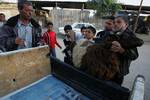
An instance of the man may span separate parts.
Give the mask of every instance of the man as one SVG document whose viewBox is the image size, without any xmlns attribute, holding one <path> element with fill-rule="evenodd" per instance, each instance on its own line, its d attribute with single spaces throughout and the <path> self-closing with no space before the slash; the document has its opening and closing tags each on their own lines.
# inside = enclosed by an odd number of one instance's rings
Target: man
<svg viewBox="0 0 150 100">
<path fill-rule="evenodd" d="M 3 26 L 6 20 L 5 19 L 5 14 L 4 13 L 0 13 L 0 28 Z"/>
<path fill-rule="evenodd" d="M 96 38 L 97 41 L 95 42 L 100 42 L 104 40 L 110 33 L 111 35 L 114 27 L 114 17 L 113 16 L 109 16 L 107 17 L 106 18 L 104 28 L 105 28 L 104 31 L 101 31 L 97 33 L 96 37 L 97 39 Z"/>
<path fill-rule="evenodd" d="M 76 43 L 76 40 L 75 33 L 72 29 L 71 25 L 65 25 L 64 29 L 65 33 L 65 39 L 63 41 L 65 46 L 65 50 L 64 48 L 63 53 L 65 53 L 64 62 L 69 64 L 72 65 L 73 65 L 72 58 L 72 54 L 73 48 Z"/>
<path fill-rule="evenodd" d="M 137 59 L 138 57 L 138 53 L 137 48 L 127 49 L 123 48 L 121 44 L 117 41 L 113 41 L 112 44 L 111 50 L 114 52 L 118 53 L 120 62 L 120 73 L 117 75 L 116 76 L 114 79 L 115 82 L 121 85 L 123 81 L 125 74 L 126 76 L 129 72 L 129 68 L 131 61 Z M 121 16 L 119 16 L 115 18 L 114 25 L 114 29 L 117 35 L 118 34 L 120 37 L 120 39 L 126 39 L 128 41 L 129 38 L 132 37 L 136 37 L 133 32 L 128 29 L 128 21 L 127 17 Z M 143 43 L 142 39 L 141 41 L 138 42 L 142 42 L 139 44 L 143 44 Z"/>
<path fill-rule="evenodd" d="M 18 3 L 18 5 L 19 15 L 12 17 L 9 19 L 8 20 L 0 32 L 0 47 L 3 48 L 3 51 L 10 51 L 19 49 L 35 47 L 39 45 L 39 42 L 41 38 L 41 28 L 39 24 L 33 19 L 30 17 L 32 17 L 33 7 L 31 3 L 27 1 L 23 1 L 25 2 Z"/>
</svg>

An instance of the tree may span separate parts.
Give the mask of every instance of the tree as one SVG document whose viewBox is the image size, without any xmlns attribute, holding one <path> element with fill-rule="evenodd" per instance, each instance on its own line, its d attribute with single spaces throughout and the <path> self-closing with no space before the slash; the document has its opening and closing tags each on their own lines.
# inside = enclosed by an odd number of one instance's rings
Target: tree
<svg viewBox="0 0 150 100">
<path fill-rule="evenodd" d="M 89 0 L 87 3 L 87 7 L 92 9 L 96 10 L 96 16 L 101 17 L 103 17 L 105 14 L 105 16 L 109 15 L 113 16 L 114 15 L 116 11 L 123 9 L 122 8 L 120 4 L 117 4 L 117 0 Z"/>
</svg>

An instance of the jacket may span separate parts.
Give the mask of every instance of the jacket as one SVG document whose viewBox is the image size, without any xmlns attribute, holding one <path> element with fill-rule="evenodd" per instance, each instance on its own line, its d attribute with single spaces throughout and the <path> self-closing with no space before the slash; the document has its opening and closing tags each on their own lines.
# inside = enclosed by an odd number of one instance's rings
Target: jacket
<svg viewBox="0 0 150 100">
<path fill-rule="evenodd" d="M 55 47 L 55 45 L 58 45 L 56 46 L 61 47 L 57 41 L 56 37 L 56 33 L 53 31 L 49 32 L 44 33 L 44 34 L 42 38 L 44 41 L 45 42 L 48 44 L 50 44 L 50 46 L 53 50 Z"/>
<path fill-rule="evenodd" d="M 126 48 L 122 47 L 126 50 L 125 51 L 123 54 L 119 54 L 120 66 L 120 75 L 123 76 L 128 74 L 129 72 L 129 68 L 132 61 L 137 59 L 139 55 L 138 52 L 137 48 L 135 48 L 138 46 L 142 46 L 144 42 L 142 42 L 144 41 L 136 37 L 134 33 L 127 28 L 120 36 L 120 40 L 124 40 L 129 41 L 124 44 L 129 45 L 136 45 L 131 43 L 131 42 L 135 43 L 134 39 L 135 40 L 136 38 L 137 41 L 136 42 L 137 46 L 135 47 L 133 48 Z M 132 39 L 134 40 L 131 40 Z"/>
<path fill-rule="evenodd" d="M 15 42 L 16 37 L 18 37 L 18 31 L 17 26 L 16 28 L 18 22 L 19 16 L 20 15 L 15 15 L 17 16 L 12 17 L 9 19 L 8 20 L 5 25 L 1 28 L 0 33 L 0 42 L 1 40 L 0 45 L 0 47 L 4 49 L 1 49 L 4 51 L 2 52 L 9 51 L 17 50 L 18 46 Z M 30 20 L 30 21 L 33 26 L 32 31 L 32 47 L 34 47 L 38 46 L 41 39 L 41 28 L 39 24 L 33 19 Z"/>
<path fill-rule="evenodd" d="M 111 34 L 112 34 L 112 31 L 109 31 L 106 30 L 98 32 L 95 39 L 94 38 L 95 43 L 99 43 L 103 41 Z"/>
</svg>

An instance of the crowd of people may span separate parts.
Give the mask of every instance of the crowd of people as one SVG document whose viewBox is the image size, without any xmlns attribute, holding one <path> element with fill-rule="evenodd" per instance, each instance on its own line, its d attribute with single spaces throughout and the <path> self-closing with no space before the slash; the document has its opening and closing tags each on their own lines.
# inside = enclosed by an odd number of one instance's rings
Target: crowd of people
<svg viewBox="0 0 150 100">
<path fill-rule="evenodd" d="M 123 16 L 116 16 L 118 17 L 108 16 L 105 21 L 104 30 L 96 34 L 96 29 L 91 26 L 86 26 L 88 27 L 83 26 L 80 33 L 73 32 L 71 25 L 67 25 L 64 27 L 65 35 L 65 39 L 63 40 L 65 47 L 65 49 L 61 51 L 65 54 L 64 62 L 76 67 L 80 70 L 85 72 L 97 78 L 113 81 L 121 85 L 123 81 L 125 75 L 129 74 L 129 68 L 130 64 L 133 60 L 137 59 L 139 55 L 137 48 L 138 46 L 142 46 L 144 42 L 140 39 L 136 37 L 134 33 L 128 29 L 128 21 L 127 17 Z M 0 13 L 0 26 L 1 24 L 0 33 L 0 52 L 4 52 L 16 50 L 21 49 L 34 47 L 47 44 L 49 45 L 52 56 L 56 57 L 55 45 L 62 49 L 61 45 L 57 41 L 56 34 L 53 29 L 53 23 L 48 21 L 47 26 L 47 30 L 42 36 L 41 26 L 32 18 L 33 8 L 32 4 L 27 1 L 18 5 L 19 14 L 10 18 L 5 22 L 5 15 Z"/>
</svg>

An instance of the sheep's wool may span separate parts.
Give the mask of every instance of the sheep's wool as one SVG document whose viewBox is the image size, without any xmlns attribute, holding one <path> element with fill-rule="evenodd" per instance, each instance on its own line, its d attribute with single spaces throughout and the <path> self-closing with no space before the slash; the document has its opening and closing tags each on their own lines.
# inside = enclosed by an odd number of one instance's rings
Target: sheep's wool
<svg viewBox="0 0 150 100">
<path fill-rule="evenodd" d="M 87 49 L 88 46 L 92 45 L 92 42 L 87 40 L 80 40 L 76 45 L 73 50 L 73 63 L 75 67 L 80 68 L 81 64 L 81 60 L 84 54 L 86 53 Z"/>
</svg>

